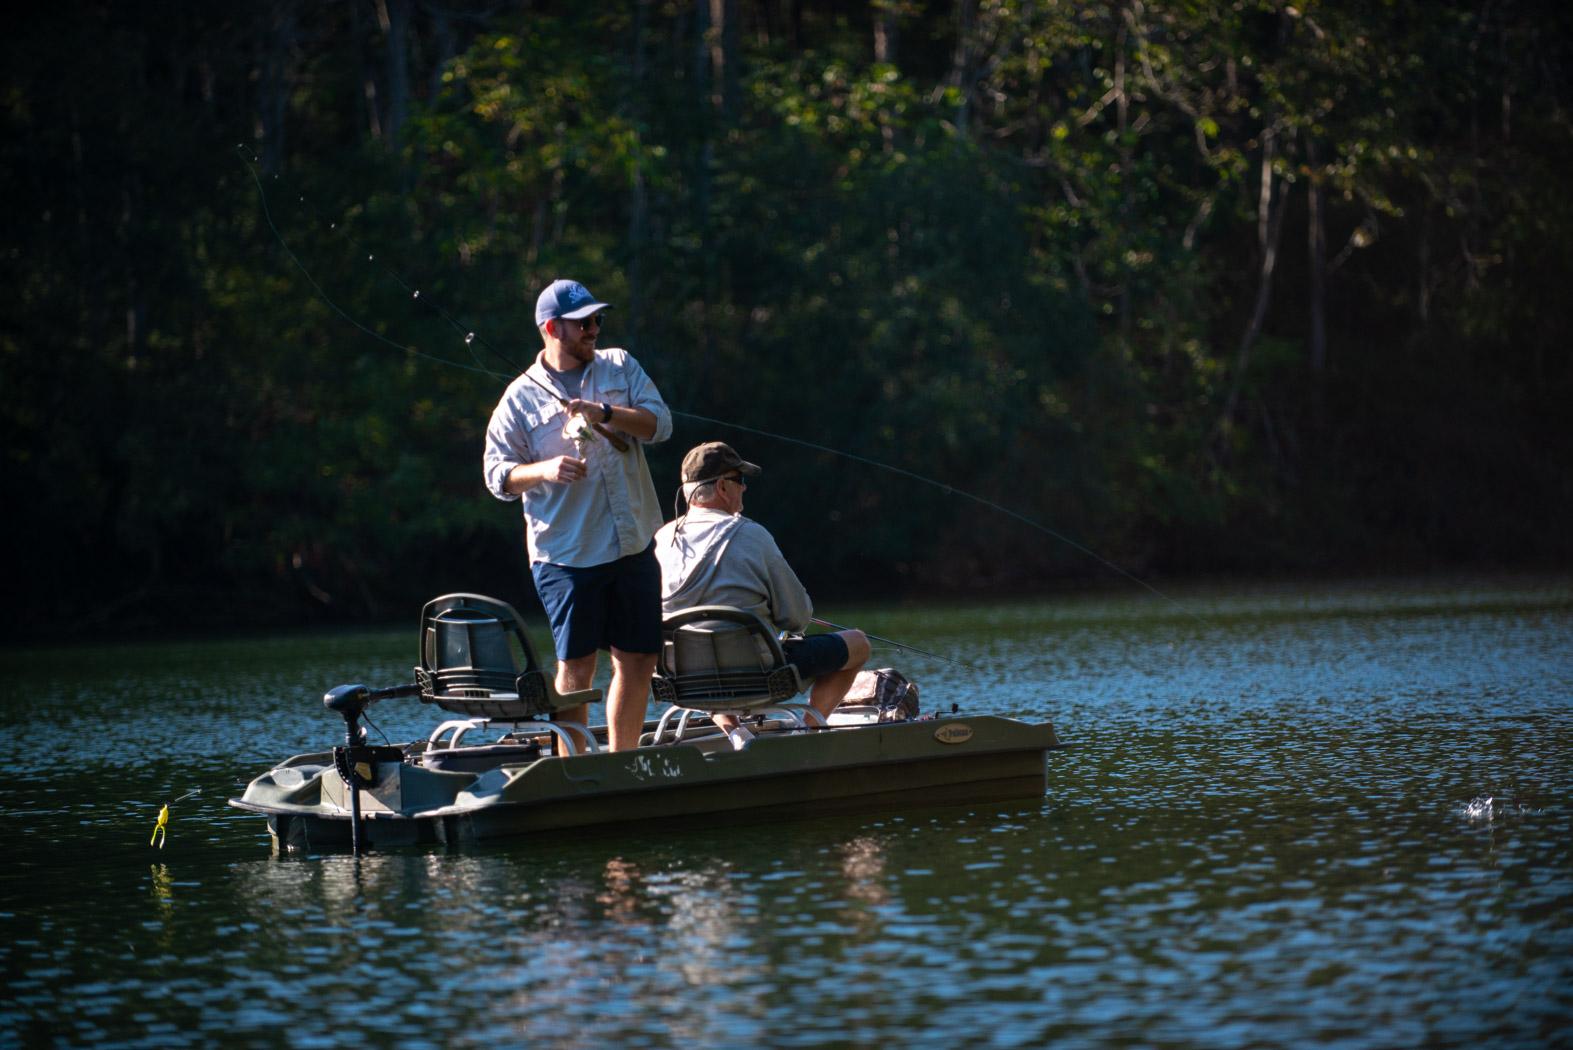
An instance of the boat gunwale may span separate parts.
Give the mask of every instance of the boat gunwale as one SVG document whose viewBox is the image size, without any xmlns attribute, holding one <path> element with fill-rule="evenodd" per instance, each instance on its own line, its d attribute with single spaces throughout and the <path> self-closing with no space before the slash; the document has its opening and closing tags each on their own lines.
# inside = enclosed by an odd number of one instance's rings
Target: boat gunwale
<svg viewBox="0 0 1573 1050">
<path fill-rule="evenodd" d="M 839 761 L 822 761 L 812 766 L 762 771 L 742 765 L 725 770 L 734 760 L 745 760 L 749 750 L 704 752 L 690 742 L 674 741 L 623 752 L 594 752 L 569 756 L 545 756 L 518 763 L 505 763 L 480 771 L 443 770 L 417 766 L 422 776 L 463 779 L 473 783 L 483 776 L 510 771 L 507 788 L 524 773 L 550 762 L 549 770 L 574 759 L 598 759 L 601 764 L 618 755 L 625 757 L 685 748 L 698 752 L 708 776 L 675 778 L 671 781 L 539 795 L 526 799 L 495 798 L 465 803 L 453 802 L 422 810 L 362 812 L 362 819 L 382 821 L 415 821 L 449 818 L 520 807 L 546 807 L 576 802 L 603 802 L 625 797 L 648 797 L 683 788 L 723 788 L 741 783 L 766 783 L 792 778 L 886 767 L 933 760 L 952 761 L 941 752 L 884 757 L 850 756 Z M 1006 724 L 1030 732 L 1038 741 L 999 742 L 987 747 L 969 746 L 954 753 L 954 757 L 981 760 L 1001 755 L 1036 752 L 1042 754 L 1064 748 L 1050 722 L 1027 723 L 1006 716 L 957 714 L 898 722 L 835 727 L 810 733 L 789 730 L 758 737 L 765 741 L 812 740 L 824 734 L 874 730 L 910 732 L 917 727 L 940 729 L 946 725 L 984 720 L 988 725 Z M 241 797 L 227 799 L 229 805 L 246 812 L 346 821 L 352 818 L 348 810 L 319 801 L 311 805 L 283 802 L 258 802 Z M 323 776 L 332 765 L 332 752 L 296 755 L 254 779 L 247 787 L 278 769 L 312 765 L 321 767 L 314 776 Z"/>
</svg>

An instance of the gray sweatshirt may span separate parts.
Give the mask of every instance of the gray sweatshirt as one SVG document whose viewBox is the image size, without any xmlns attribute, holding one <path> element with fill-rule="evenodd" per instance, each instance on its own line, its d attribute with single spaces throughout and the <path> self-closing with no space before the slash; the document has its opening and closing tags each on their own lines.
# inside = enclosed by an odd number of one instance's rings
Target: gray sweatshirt
<svg viewBox="0 0 1573 1050">
<path fill-rule="evenodd" d="M 718 510 L 695 507 L 679 520 L 665 524 L 655 533 L 655 552 L 662 569 L 663 612 L 668 614 L 692 606 L 710 604 L 730 605 L 754 612 L 779 631 L 801 633 L 809 623 L 813 611 L 811 600 L 767 529 L 748 518 Z"/>
</svg>

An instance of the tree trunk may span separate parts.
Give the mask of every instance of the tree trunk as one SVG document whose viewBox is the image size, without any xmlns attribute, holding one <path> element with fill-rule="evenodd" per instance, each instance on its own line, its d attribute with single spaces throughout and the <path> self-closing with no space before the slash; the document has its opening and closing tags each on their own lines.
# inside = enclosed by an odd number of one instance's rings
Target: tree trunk
<svg viewBox="0 0 1573 1050">
<path fill-rule="evenodd" d="M 1132 172 L 1133 159 L 1131 147 L 1127 137 L 1129 100 L 1126 90 L 1126 63 L 1127 23 L 1123 17 L 1119 17 L 1119 27 L 1116 34 L 1114 83 L 1121 175 L 1120 223 L 1124 230 L 1133 229 Z M 1118 295 L 1118 321 L 1121 334 L 1128 337 L 1131 326 L 1131 306 L 1130 273 L 1122 275 Z"/>
<path fill-rule="evenodd" d="M 1276 156 L 1276 135 L 1272 129 L 1265 129 L 1263 136 L 1258 203 L 1258 236 L 1260 252 L 1257 293 L 1251 316 L 1239 343 L 1230 388 L 1219 423 L 1219 430 L 1226 433 L 1232 425 L 1251 351 L 1261 332 L 1269 304 L 1287 194 L 1287 190 L 1275 193 L 1276 176 L 1273 171 L 1273 162 Z"/>
<path fill-rule="evenodd" d="M 899 32 L 898 19 L 888 3 L 875 1 L 873 27 L 874 62 L 881 64 L 895 64 L 897 60 L 897 48 Z"/>
<path fill-rule="evenodd" d="M 737 57 L 739 52 L 738 12 L 736 0 L 710 0 L 709 50 L 713 79 L 712 105 L 722 115 L 723 123 L 729 127 L 734 121 L 738 110 L 739 76 Z"/>
<path fill-rule="evenodd" d="M 295 9 L 293 3 L 282 3 L 271 7 L 259 73 L 259 113 L 263 139 L 261 160 L 263 173 L 277 173 L 283 165 L 285 155 L 285 123 L 289 90 L 287 72 L 290 53 L 294 45 L 297 25 Z"/>
<path fill-rule="evenodd" d="M 1317 146 L 1313 138 L 1308 133 L 1305 138 L 1305 147 L 1310 176 L 1307 182 L 1309 339 L 1309 364 L 1314 383 L 1319 383 L 1326 364 L 1325 299 L 1325 271 L 1326 261 L 1323 174 L 1320 169 Z"/>
<path fill-rule="evenodd" d="M 977 12 L 977 0 L 956 0 L 955 16 L 956 32 L 956 44 L 952 61 L 952 69 L 947 81 L 960 90 L 960 102 L 955 118 L 956 127 L 964 137 L 967 133 L 970 113 L 970 106 L 973 89 L 974 63 L 973 47 Z"/>
<path fill-rule="evenodd" d="M 628 344 L 637 348 L 641 343 L 644 259 L 648 241 L 648 199 L 643 160 L 643 139 L 635 143 L 629 203 L 628 242 L 626 337 Z M 648 10 L 651 0 L 636 0 L 630 47 L 630 81 L 624 104 L 636 127 L 643 127 L 646 70 L 645 43 Z"/>
<path fill-rule="evenodd" d="M 397 150 L 402 127 L 408 117 L 410 94 L 408 44 L 411 19 L 411 0 L 379 0 L 379 7 L 382 7 L 388 54 L 386 142 L 389 149 Z"/>
<path fill-rule="evenodd" d="M 695 0 L 694 113 L 697 130 L 694 158 L 692 221 L 702 244 L 708 242 L 710 231 L 710 188 L 715 154 L 713 140 L 715 121 L 711 80 L 714 70 L 709 53 L 709 43 L 713 30 L 711 0 Z M 711 362 L 715 351 L 716 339 L 710 314 L 715 286 L 715 252 L 703 252 L 703 277 L 699 291 L 700 373 L 709 384 L 714 374 Z"/>
<path fill-rule="evenodd" d="M 698 117 L 703 121 L 706 111 L 706 104 L 710 96 L 711 68 L 708 51 L 711 28 L 711 0 L 694 0 L 694 43 L 692 75 Z"/>
<path fill-rule="evenodd" d="M 356 43 L 356 53 L 364 114 L 368 136 L 374 141 L 382 141 L 382 125 L 379 95 L 374 74 L 367 61 L 365 43 L 362 39 L 361 5 L 359 0 L 348 0 L 351 13 L 351 24 L 352 36 Z"/>
<path fill-rule="evenodd" d="M 448 12 L 440 6 L 432 5 L 429 9 L 435 46 L 435 53 L 429 75 L 428 100 L 435 100 L 441 91 L 443 75 L 447 64 L 457 53 L 457 46 Z"/>
</svg>

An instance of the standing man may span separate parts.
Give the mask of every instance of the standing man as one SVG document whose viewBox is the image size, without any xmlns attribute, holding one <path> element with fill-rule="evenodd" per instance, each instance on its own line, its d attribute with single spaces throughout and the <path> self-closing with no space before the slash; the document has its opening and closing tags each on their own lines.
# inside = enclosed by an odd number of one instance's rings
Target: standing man
<svg viewBox="0 0 1573 1050">
<path fill-rule="evenodd" d="M 642 445 L 666 440 L 672 429 L 671 415 L 655 386 L 634 358 L 623 349 L 596 349 L 602 311 L 609 308 L 576 281 L 556 280 L 540 293 L 534 316 L 545 346 L 531 366 L 510 384 L 493 412 L 487 431 L 483 468 L 487 487 L 500 500 L 522 499 L 531 571 L 550 622 L 557 659 L 556 688 L 564 693 L 591 687 L 599 649 L 610 650 L 613 673 L 606 701 L 610 748 L 614 751 L 637 748 L 661 642 L 660 568 L 653 553 L 652 535 L 663 521 Z M 562 711 L 564 720 L 586 722 L 586 707 Z"/>
<path fill-rule="evenodd" d="M 686 514 L 663 526 L 656 535 L 656 553 L 662 570 L 662 602 L 666 613 L 705 604 L 729 605 L 756 613 L 776 630 L 800 636 L 812 618 L 812 601 L 767 529 L 741 514 L 748 479 L 759 475 L 762 468 L 744 460 L 725 442 L 708 442 L 691 449 L 681 465 L 682 491 L 690 506 Z M 861 630 L 852 629 L 787 639 L 781 643 L 786 658 L 804 679 L 812 679 L 809 704 L 825 719 L 842 701 L 871 652 L 868 638 Z"/>
</svg>

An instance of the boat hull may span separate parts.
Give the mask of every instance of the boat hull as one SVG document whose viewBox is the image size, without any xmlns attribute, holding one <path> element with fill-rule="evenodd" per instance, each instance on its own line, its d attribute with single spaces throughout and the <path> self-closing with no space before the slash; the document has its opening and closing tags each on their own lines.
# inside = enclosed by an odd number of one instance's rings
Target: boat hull
<svg viewBox="0 0 1573 1050">
<path fill-rule="evenodd" d="M 458 772 L 429 768 L 415 761 L 377 763 L 373 786 L 360 791 L 361 844 L 374 847 L 434 844 L 456 845 L 546 831 L 659 822 L 664 827 L 918 805 L 937 805 L 1041 796 L 1046 789 L 1046 753 L 1059 745 L 1051 726 L 991 716 L 942 718 L 760 736 L 742 750 L 716 749 L 714 741 L 502 763 L 489 769 Z M 265 815 L 278 852 L 347 850 L 352 845 L 350 793 L 327 754 L 298 756 L 253 781 L 233 806 Z"/>
</svg>

